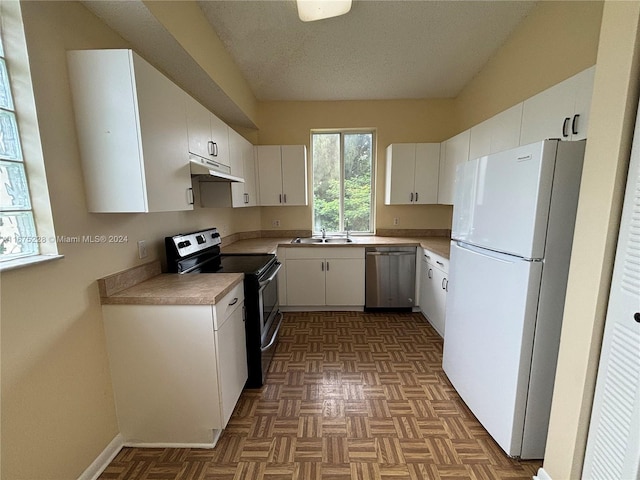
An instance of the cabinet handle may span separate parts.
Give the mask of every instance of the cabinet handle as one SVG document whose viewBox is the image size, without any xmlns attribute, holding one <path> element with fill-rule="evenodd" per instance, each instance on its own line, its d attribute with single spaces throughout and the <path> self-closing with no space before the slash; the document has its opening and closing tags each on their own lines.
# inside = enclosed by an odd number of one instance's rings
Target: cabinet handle
<svg viewBox="0 0 640 480">
<path fill-rule="evenodd" d="M 328 273 L 329 269 L 329 263 L 327 260 L 326 265 L 326 270 Z"/>
<path fill-rule="evenodd" d="M 209 154 L 215 157 L 219 156 L 218 155 L 218 148 L 217 143 L 212 141 L 208 141 L 208 146 Z"/>
<path fill-rule="evenodd" d="M 325 271 L 324 266 L 324 261 L 322 261 L 321 264 L 321 271 Z"/>
<path fill-rule="evenodd" d="M 249 195 L 248 193 L 244 193 L 244 203 L 247 204 L 249 203 Z"/>
<path fill-rule="evenodd" d="M 442 283 L 441 285 L 443 290 L 448 291 L 448 282 L 447 278 L 443 278 Z"/>
<path fill-rule="evenodd" d="M 444 267 L 444 266 L 443 262 L 437 261 L 436 262 L 437 264 Z"/>
<path fill-rule="evenodd" d="M 427 275 L 429 279 L 433 278 L 433 272 L 431 268 L 429 268 L 428 273 L 428 275 Z"/>
<path fill-rule="evenodd" d="M 418 195 L 419 195 L 417 191 L 415 194 L 415 201 L 418 202 Z"/>
<path fill-rule="evenodd" d="M 567 129 L 569 121 L 571 120 L 570 117 L 566 117 L 564 120 L 562 130 L 562 134 L 565 138 L 569 136 L 568 132 L 567 134 Z"/>
<path fill-rule="evenodd" d="M 234 297 L 233 301 L 228 304 L 228 306 L 232 306 L 236 304 L 238 301 L 238 297 Z"/>
<path fill-rule="evenodd" d="M 191 205 L 195 204 L 194 203 L 194 198 L 193 189 L 194 188 L 190 187 L 188 188 L 187 189 L 187 203 Z"/>
<path fill-rule="evenodd" d="M 574 115 L 572 123 L 572 133 L 573 135 L 577 135 L 579 133 L 577 129 L 578 118 L 581 116 L 579 114 L 575 114 L 577 115 Z"/>
<path fill-rule="evenodd" d="M 285 203 L 287 203 L 286 192 L 283 196 L 284 202 Z"/>
<path fill-rule="evenodd" d="M 282 194 L 279 194 L 279 203 L 282 203 Z"/>
<path fill-rule="evenodd" d="M 414 195 L 412 191 L 410 194 L 410 202 L 413 202 L 413 195 Z"/>
</svg>

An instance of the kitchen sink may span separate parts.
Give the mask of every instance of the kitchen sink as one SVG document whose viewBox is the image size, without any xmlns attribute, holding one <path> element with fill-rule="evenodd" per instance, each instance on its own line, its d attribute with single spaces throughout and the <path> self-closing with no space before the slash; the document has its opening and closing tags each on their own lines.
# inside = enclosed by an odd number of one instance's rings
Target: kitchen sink
<svg viewBox="0 0 640 480">
<path fill-rule="evenodd" d="M 351 243 L 354 241 L 350 238 L 331 238 L 309 237 L 299 237 L 295 239 L 290 243 L 299 244 L 342 244 Z"/>
<path fill-rule="evenodd" d="M 354 241 L 350 238 L 324 238 L 324 243 L 340 244 L 351 243 Z"/>
</svg>

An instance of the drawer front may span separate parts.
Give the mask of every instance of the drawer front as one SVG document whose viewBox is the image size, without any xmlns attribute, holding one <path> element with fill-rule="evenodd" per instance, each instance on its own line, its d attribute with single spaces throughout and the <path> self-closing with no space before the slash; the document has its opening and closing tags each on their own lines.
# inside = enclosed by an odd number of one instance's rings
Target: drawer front
<svg viewBox="0 0 640 480">
<path fill-rule="evenodd" d="M 446 273 L 448 273 L 449 264 L 449 260 L 444 257 L 424 248 L 423 250 L 423 257 L 427 262 L 431 266 L 438 269 L 442 270 Z"/>
<path fill-rule="evenodd" d="M 233 313 L 239 308 L 244 305 L 244 287 L 243 282 L 240 282 L 227 294 L 218 302 L 213 306 L 214 328 L 217 331 Z"/>
</svg>

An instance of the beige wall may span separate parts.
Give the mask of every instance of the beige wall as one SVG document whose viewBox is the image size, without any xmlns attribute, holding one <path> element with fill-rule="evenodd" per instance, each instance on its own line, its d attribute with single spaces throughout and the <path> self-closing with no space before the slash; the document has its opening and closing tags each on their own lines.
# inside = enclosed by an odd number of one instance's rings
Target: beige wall
<svg viewBox="0 0 640 480">
<path fill-rule="evenodd" d="M 456 100 L 459 132 L 464 130 L 595 64 L 602 9 L 602 1 L 543 1 L 536 6 L 503 46 L 464 89 Z"/>
<path fill-rule="evenodd" d="M 311 129 L 342 128 L 373 128 L 376 132 L 377 163 L 376 168 L 376 228 L 394 228 L 392 219 L 399 218 L 398 228 L 418 228 L 449 229 L 451 225 L 451 207 L 438 205 L 412 206 L 384 206 L 385 149 L 391 143 L 414 142 L 439 142 L 453 135 L 455 131 L 453 100 L 447 99 L 429 100 L 306 102 L 260 102 L 259 107 L 259 144 L 301 144 L 310 145 L 310 133 Z M 281 219 L 281 229 L 301 228 L 309 230 L 312 226 L 312 212 L 310 207 L 274 207 L 262 209 L 262 229 L 272 229 L 272 219 Z"/>
<path fill-rule="evenodd" d="M 65 63 L 65 49 L 126 47 L 126 43 L 77 2 L 25 2 L 23 6 L 54 219 L 58 235 L 123 234 L 130 240 L 125 245 L 59 244 L 64 260 L 3 273 L 1 295 L 2 478 L 76 478 L 118 432 L 112 395 L 96 278 L 163 256 L 162 237 L 177 231 L 217 225 L 230 233 L 271 227 L 272 219 L 281 219 L 281 229 L 311 228 L 311 207 L 282 207 L 238 209 L 197 209 L 193 212 L 128 215 L 87 214 Z M 400 220 L 399 228 L 450 228 L 451 207 L 443 206 L 383 206 L 384 149 L 391 142 L 439 142 L 595 62 L 600 2 L 542 2 L 457 100 L 418 100 L 370 102 L 266 102 L 256 105 L 260 134 L 247 130 L 240 132 L 258 144 L 309 144 L 309 131 L 314 128 L 376 128 L 377 140 L 377 228 L 392 228 L 393 217 Z M 606 271 L 609 244 L 597 243 L 576 256 L 576 269 L 588 270 L 593 252 Z M 574 458 L 562 454 L 570 449 L 564 444 L 548 454 L 548 465 L 560 474 L 574 467 Z M 547 38 L 561 39 L 568 36 L 582 43 L 570 57 L 551 48 Z M 504 83 L 499 80 L 522 66 L 537 64 L 541 70 L 528 74 L 524 89 L 517 76 Z M 580 226 L 591 235 L 591 227 L 605 231 L 616 217 L 612 211 Z M 589 286 L 572 283 L 573 297 L 602 295 L 603 285 Z M 608 207 L 617 193 L 609 178 L 603 195 L 595 188 L 593 200 Z M 626 28 L 604 48 L 613 63 L 616 40 L 629 48 L 631 38 Z M 137 259 L 136 241 L 148 240 L 150 255 L 145 261 Z M 568 399 L 590 393 L 581 386 L 567 385 Z M 560 418 L 552 423 L 552 433 L 573 429 Z M 609 79 L 598 72 L 602 104 L 608 104 L 608 97 L 601 93 Z M 586 314 L 597 317 L 601 309 L 600 303 Z M 563 409 L 580 408 L 572 399 Z M 606 23 L 612 31 L 615 23 L 609 18 Z M 553 59 L 540 57 L 551 52 Z M 590 163 L 595 168 L 595 152 Z M 592 170 L 594 182 L 598 171 Z"/>
<path fill-rule="evenodd" d="M 80 48 L 126 48 L 126 43 L 77 2 L 24 2 L 22 6 L 31 63 L 35 95 L 55 226 L 58 236 L 126 234 L 128 242 L 124 244 L 58 244 L 62 260 L 2 273 L 1 316 L 2 469 L 0 477 L 4 479 L 76 479 L 118 433 L 96 279 L 147 261 L 164 257 L 162 238 L 167 234 L 214 225 L 227 227 L 228 233 L 259 229 L 260 209 L 198 209 L 194 212 L 116 215 L 87 213 L 67 75 L 65 50 Z M 137 258 L 136 242 L 143 239 L 149 241 L 149 257 L 143 261 Z"/>
<path fill-rule="evenodd" d="M 555 480 L 580 478 L 586 442 L 604 322 L 608 300 L 616 245 L 640 85 L 640 2 L 622 2 L 612 1 L 605 4 L 598 54 L 590 122 L 572 255 L 562 332 L 561 344 L 544 469 Z"/>
</svg>

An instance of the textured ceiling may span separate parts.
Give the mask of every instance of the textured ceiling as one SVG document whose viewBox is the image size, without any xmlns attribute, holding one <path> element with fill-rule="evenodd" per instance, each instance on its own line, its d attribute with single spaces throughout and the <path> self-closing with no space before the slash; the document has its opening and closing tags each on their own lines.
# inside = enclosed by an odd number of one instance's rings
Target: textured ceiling
<svg viewBox="0 0 640 480">
<path fill-rule="evenodd" d="M 432 1 L 418 0 L 354 1 L 350 13 L 339 17 L 306 23 L 298 19 L 294 0 L 198 1 L 206 17 L 238 65 L 259 100 L 333 100 L 455 97 L 482 67 L 529 12 L 535 1 Z"/>
<path fill-rule="evenodd" d="M 535 1 L 479 0 L 355 0 L 349 13 L 339 17 L 306 23 L 299 20 L 294 0 L 203 0 L 197 2 L 204 16 L 218 34 L 258 100 L 325 100 L 404 99 L 454 97 L 481 69 L 535 5 Z M 256 125 L 207 74 L 149 11 L 142 0 L 84 0 L 83 4 L 132 44 L 134 49 L 228 123 L 252 128 Z"/>
</svg>

